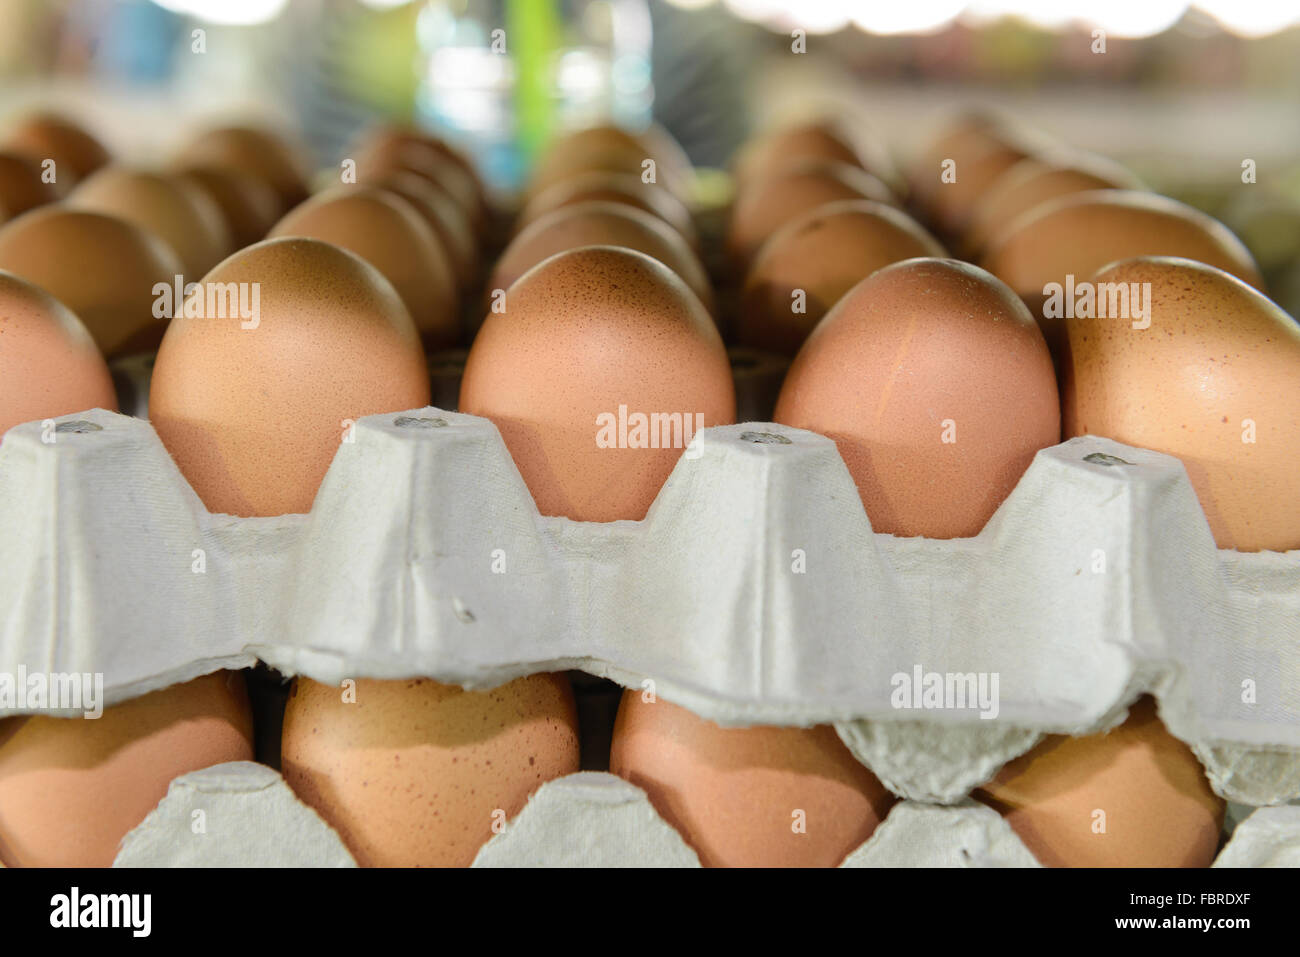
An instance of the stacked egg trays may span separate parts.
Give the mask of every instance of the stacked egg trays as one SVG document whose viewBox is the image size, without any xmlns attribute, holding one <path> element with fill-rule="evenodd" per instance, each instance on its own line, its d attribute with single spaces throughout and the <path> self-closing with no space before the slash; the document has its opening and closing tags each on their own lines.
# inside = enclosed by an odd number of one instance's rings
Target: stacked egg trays
<svg viewBox="0 0 1300 957">
<path fill-rule="evenodd" d="M 967 795 L 1047 734 L 1089 735 L 1117 725 L 1139 694 L 1154 693 L 1166 728 L 1193 748 L 1236 827 L 1215 866 L 1300 864 L 1300 772 L 1300 553 L 1219 551 L 1179 460 L 1094 436 L 1043 449 L 978 537 L 943 541 L 874 534 L 835 443 L 817 434 L 761 421 L 704 430 L 697 457 L 682 457 L 643 521 L 588 523 L 541 515 L 492 422 L 433 407 L 362 418 L 336 455 L 310 513 L 245 519 L 208 513 L 145 419 L 94 410 L 57 419 L 58 442 L 43 442 L 40 421 L 13 428 L 0 448 L 0 672 L 38 663 L 52 672 L 103 672 L 108 706 L 221 669 L 266 665 L 323 682 L 418 675 L 481 690 L 530 674 L 572 669 L 662 696 L 724 726 L 833 724 L 848 749 L 903 801 L 843 866 L 1035 866 L 1034 858 L 997 813 Z M 240 761 L 179 776 L 160 805 L 124 840 L 116 865 L 355 866 L 341 840 L 268 766 Z M 581 772 L 543 784 L 516 818 L 480 850 L 475 866 L 699 866 L 695 853 L 634 785 L 604 772 Z M 999 674 L 999 714 L 894 708 L 892 676 L 923 671 Z M 150 362 L 140 358 L 116 365 L 125 408 L 145 412 Z M 191 841 L 191 813 L 205 809 L 209 839 Z M 454 395 L 455 372 L 435 374 L 435 395 Z M 770 409 L 773 395 L 742 396 L 741 408 Z M 490 573 L 494 552 L 508 556 L 508 574 Z M 780 384 L 759 356 L 765 390 Z M 1243 681 L 1256 684 L 1255 704 L 1241 700 Z M 193 573 L 196 549 L 205 554 L 206 574 Z"/>
</svg>

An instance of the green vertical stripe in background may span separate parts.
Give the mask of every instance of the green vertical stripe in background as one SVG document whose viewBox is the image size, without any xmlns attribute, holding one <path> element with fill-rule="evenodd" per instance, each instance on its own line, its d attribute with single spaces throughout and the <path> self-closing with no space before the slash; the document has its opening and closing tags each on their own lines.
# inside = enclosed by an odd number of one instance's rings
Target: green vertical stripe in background
<svg viewBox="0 0 1300 957">
<path fill-rule="evenodd" d="M 516 71 L 515 103 L 518 145 L 528 167 L 551 135 L 554 111 L 552 90 L 554 65 L 553 54 L 557 47 L 562 27 L 555 0 L 506 0 L 506 36 L 507 52 L 514 59 Z"/>
</svg>

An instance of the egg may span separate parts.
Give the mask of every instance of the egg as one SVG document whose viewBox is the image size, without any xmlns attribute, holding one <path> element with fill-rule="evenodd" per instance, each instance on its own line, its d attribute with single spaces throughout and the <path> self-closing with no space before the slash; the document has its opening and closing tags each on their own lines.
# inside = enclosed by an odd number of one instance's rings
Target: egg
<svg viewBox="0 0 1300 957">
<path fill-rule="evenodd" d="M 320 194 L 291 211 L 270 231 L 270 238 L 300 236 L 327 241 L 357 254 L 380 271 L 399 293 L 426 344 L 433 348 L 449 345 L 458 337 L 457 284 L 451 261 L 433 229 L 412 204 L 393 192 L 375 187 L 354 185 L 339 187 Z"/>
<path fill-rule="evenodd" d="M 868 199 L 887 204 L 895 203 L 894 197 L 882 181 L 857 167 L 846 164 L 813 160 L 790 166 L 750 184 L 738 197 L 732 211 L 726 241 L 727 256 L 736 269 L 743 268 L 768 238 L 784 225 L 807 214 L 815 208 L 837 200 Z"/>
<path fill-rule="evenodd" d="M 60 194 L 64 194 L 79 181 L 108 163 L 110 157 L 104 146 L 89 132 L 69 119 L 49 113 L 40 112 L 26 116 L 10 128 L 0 144 L 6 149 L 28 156 L 40 165 L 49 160 L 53 161 L 53 183 Z"/>
<path fill-rule="evenodd" d="M 1040 331 L 1021 301 L 1006 286 L 976 266 L 948 259 L 911 259 L 879 269 L 844 296 L 814 330 L 794 360 L 777 403 L 774 421 L 832 437 L 855 482 L 874 532 L 950 539 L 977 535 L 1020 478 L 1038 450 L 1058 443 L 1060 435 L 1059 405 L 1052 364 Z"/>
<path fill-rule="evenodd" d="M 156 284 L 173 287 L 177 276 L 182 274 L 182 263 L 168 244 L 150 232 L 114 216 L 68 208 L 61 205 L 49 205 L 31 211 L 0 228 L 0 270 L 10 271 L 48 290 L 82 320 L 105 356 L 111 357 L 155 349 L 165 327 L 166 319 L 155 317 Z"/>
<path fill-rule="evenodd" d="M 567 205 L 593 201 L 615 202 L 636 207 L 659 217 L 681 234 L 695 250 L 700 250 L 700 241 L 691 212 L 681 200 L 659 185 L 643 183 L 639 177 L 627 174 L 596 172 L 575 176 L 540 192 L 524 206 L 517 219 L 517 228 L 522 229 L 549 212 Z"/>
<path fill-rule="evenodd" d="M 479 264 L 478 251 L 470 221 L 462 209 L 442 186 L 417 174 L 399 170 L 380 174 L 368 179 L 366 185 L 374 186 L 396 194 L 409 202 L 434 231 L 449 259 L 461 290 L 472 287 L 478 278 Z"/>
<path fill-rule="evenodd" d="M 165 240 L 180 257 L 188 280 L 195 281 L 233 250 L 233 241 L 220 207 L 205 191 L 176 177 L 119 166 L 107 166 L 80 183 L 65 201 L 69 207 L 112 215 L 150 231 Z"/>
<path fill-rule="evenodd" d="M 657 137 L 657 151 L 647 137 L 635 135 L 610 124 L 581 129 L 562 135 L 550 143 L 537 163 L 530 180 L 528 195 L 534 197 L 546 189 L 577 175 L 594 172 L 606 172 L 630 175 L 659 184 L 685 202 L 690 197 L 690 165 L 684 153 L 666 133 L 660 132 Z"/>
<path fill-rule="evenodd" d="M 489 313 L 470 350 L 461 387 L 460 411 L 489 418 L 496 424 L 541 513 L 592 522 L 642 518 L 692 435 L 702 427 L 730 422 L 734 414 L 734 394 L 727 357 L 715 324 L 685 282 L 664 264 L 638 251 L 608 246 L 591 246 L 555 255 L 524 275 L 505 292 L 504 311 Z M 655 436 L 617 427 L 622 406 L 629 415 L 672 417 Z"/>
<path fill-rule="evenodd" d="M 1103 189 L 1120 189 L 1141 190 L 1142 184 L 1131 172 L 1105 158 L 1083 154 L 1060 159 L 1026 158 L 1015 164 L 993 182 L 975 206 L 963 242 L 963 247 L 975 255 L 984 249 L 990 238 L 1003 230 L 1018 217 L 1043 202 L 1068 194 Z"/>
<path fill-rule="evenodd" d="M 1247 551 L 1300 549 L 1300 469 L 1296 468 L 1300 446 L 1300 323 L 1250 286 L 1217 268 L 1181 258 L 1143 257 L 1109 265 L 1091 279 L 1109 317 L 1081 316 L 1068 321 L 1069 367 L 1063 386 L 1065 435 L 1095 434 L 1179 457 L 1183 461 L 1219 548 Z M 1130 310 L 1116 318 L 1110 296 L 1121 288 L 1129 293 Z M 1134 291 L 1147 303 L 1141 318 L 1132 306 Z"/>
<path fill-rule="evenodd" d="M 1159 195 L 1135 191 L 1103 190 L 1068 194 L 1030 209 L 991 240 L 980 264 L 1012 287 L 1024 300 L 1040 323 L 1054 356 L 1060 361 L 1067 337 L 1063 321 L 1042 311 L 1050 283 L 1064 285 L 1070 275 L 1079 283 L 1110 262 L 1138 256 L 1163 255 L 1189 258 L 1221 268 L 1260 289 L 1263 283 L 1249 251 L 1223 224 L 1187 205 Z"/>
<path fill-rule="evenodd" d="M 54 185 L 43 180 L 39 163 L 27 156 L 13 152 L 0 152 L 0 209 L 9 217 L 14 217 L 34 208 L 56 200 L 59 195 Z"/>
<path fill-rule="evenodd" d="M 1226 803 L 1214 794 L 1192 749 L 1168 733 L 1157 716 L 1154 700 L 1145 696 L 1130 707 L 1127 721 L 1106 733 L 1075 738 L 1051 734 L 1032 750 L 1007 764 L 993 781 L 976 791 L 973 797 L 999 811 L 1040 863 L 1050 867 L 1208 867 L 1216 855 Z"/>
<path fill-rule="evenodd" d="M 177 165 L 228 168 L 256 176 L 267 182 L 278 194 L 283 211 L 306 199 L 309 192 L 306 173 L 307 163 L 296 145 L 277 133 L 253 126 L 219 126 L 201 132 L 187 143 L 176 158 Z"/>
<path fill-rule="evenodd" d="M 0 721 L 0 861 L 7 866 L 46 867 L 106 867 L 112 864 L 124 836 L 143 821 L 165 795 L 174 777 L 225 762 L 253 760 L 251 711 L 241 675 L 219 672 L 151 693 L 105 709 L 99 718 L 13 717 Z"/>
<path fill-rule="evenodd" d="M 489 294 L 507 288 L 530 268 L 552 255 L 582 246 L 599 245 L 621 246 L 650 255 L 671 269 L 682 278 L 709 311 L 713 311 L 713 294 L 704 267 L 683 237 L 662 220 L 636 207 L 618 203 L 593 201 L 563 206 L 537 219 L 516 236 L 502 254 L 488 285 Z"/>
<path fill-rule="evenodd" d="M 735 323 L 735 337 L 739 343 L 793 357 L 814 327 L 838 300 L 862 279 L 886 265 L 909 258 L 946 255 L 942 246 L 910 217 L 895 208 L 868 200 L 850 200 L 825 204 L 788 223 L 762 247 L 752 265 L 741 294 L 741 307 Z"/>
<path fill-rule="evenodd" d="M 174 174 L 180 179 L 202 190 L 215 202 L 223 217 L 231 240 L 231 252 L 263 240 L 280 215 L 280 197 L 267 181 L 251 174 L 227 167 L 203 166 L 192 166 L 178 168 Z"/>
</svg>

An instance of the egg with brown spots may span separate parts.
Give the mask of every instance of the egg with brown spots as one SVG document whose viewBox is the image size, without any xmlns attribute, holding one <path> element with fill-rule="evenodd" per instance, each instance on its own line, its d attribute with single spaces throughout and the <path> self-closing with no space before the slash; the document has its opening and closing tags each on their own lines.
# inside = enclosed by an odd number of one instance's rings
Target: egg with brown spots
<svg viewBox="0 0 1300 957">
<path fill-rule="evenodd" d="M 1098 308 L 1068 322 L 1069 354 L 1063 393 L 1065 435 L 1094 434 L 1176 456 L 1183 462 L 1219 548 L 1245 550 L 1300 550 L 1300 323 L 1250 286 L 1216 268 L 1188 260 L 1152 257 L 1128 260 L 1109 266 L 1091 279 L 1098 289 Z M 1121 307 L 1120 290 L 1127 292 L 1128 311 Z"/>
</svg>

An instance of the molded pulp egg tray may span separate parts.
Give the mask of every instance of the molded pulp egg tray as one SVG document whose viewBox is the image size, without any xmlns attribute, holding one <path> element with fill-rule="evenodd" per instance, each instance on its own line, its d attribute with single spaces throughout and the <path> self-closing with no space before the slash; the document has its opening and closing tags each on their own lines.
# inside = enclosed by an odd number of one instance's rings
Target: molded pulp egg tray
<svg viewBox="0 0 1300 957">
<path fill-rule="evenodd" d="M 431 409 L 362 418 L 339 448 L 310 514 L 248 519 L 207 513 L 147 421 L 98 410 L 13 428 L 0 449 L 0 672 L 102 673 L 107 706 L 216 670 L 264 663 L 321 681 L 424 676 L 478 690 L 536 672 L 576 669 L 656 693 L 722 725 L 833 723 L 852 752 L 904 801 L 846 864 L 1025 864 L 1033 859 L 999 816 L 964 796 L 1047 733 L 1088 734 L 1115 726 L 1138 694 L 1153 692 L 1168 730 L 1194 748 L 1218 794 L 1247 806 L 1280 805 L 1300 795 L 1300 553 L 1218 551 L 1183 466 L 1176 458 L 1089 436 L 1043 450 L 978 537 L 944 541 L 873 534 L 851 477 L 830 438 L 766 422 L 706 429 L 678 463 L 643 522 L 591 523 L 540 516 L 494 424 L 483 418 Z M 351 864 L 339 838 L 268 767 L 238 762 L 181 776 L 152 815 L 126 839 L 118 863 Z M 480 852 L 478 864 L 696 863 L 694 854 L 633 786 L 608 774 L 580 773 L 543 785 L 520 815 Z M 1300 806 L 1258 809 L 1238 827 L 1218 864 L 1300 863 Z M 996 708 L 918 697 L 900 709 L 900 691 L 948 675 L 997 676 Z M 228 841 L 182 841 L 194 800 L 241 821 Z"/>
</svg>

